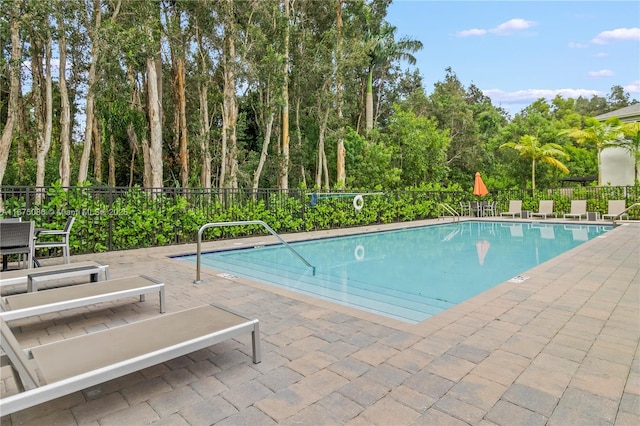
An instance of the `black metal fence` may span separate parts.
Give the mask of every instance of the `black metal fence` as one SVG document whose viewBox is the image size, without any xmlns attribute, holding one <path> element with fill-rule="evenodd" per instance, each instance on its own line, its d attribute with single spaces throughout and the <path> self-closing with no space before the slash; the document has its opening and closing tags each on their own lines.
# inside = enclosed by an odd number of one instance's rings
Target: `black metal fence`
<svg viewBox="0 0 640 426">
<path fill-rule="evenodd" d="M 357 191 L 334 191 L 318 195 L 312 204 L 312 191 L 300 189 L 281 190 L 275 189 L 212 189 L 93 187 L 85 186 L 64 188 L 58 187 L 1 186 L 0 217 L 18 217 L 35 222 L 36 227 L 51 228 L 62 228 L 68 215 L 76 216 L 70 247 L 74 253 L 85 253 L 184 243 L 196 241 L 198 230 L 204 223 L 249 220 L 263 220 L 279 233 L 295 232 L 417 220 L 437 217 L 441 211 L 440 204 L 446 203 L 458 210 L 459 203 L 476 199 L 470 192 L 410 190 L 377 192 Z M 571 199 L 586 199 L 588 211 L 607 213 L 608 199 L 625 199 L 627 207 L 640 201 L 640 186 L 621 187 L 583 187 L 537 190 L 510 190 L 489 193 L 483 200 L 497 201 L 497 212 L 506 210 L 510 199 L 523 200 L 523 210 L 537 211 L 539 200 L 553 199 L 555 212 L 569 212 Z M 207 230 L 205 238 L 225 238 L 264 233 L 260 227 L 233 228 Z M 355 209 L 353 197 L 356 193 L 365 194 L 363 208 Z M 632 219 L 640 219 L 640 208 L 630 211 Z"/>
</svg>

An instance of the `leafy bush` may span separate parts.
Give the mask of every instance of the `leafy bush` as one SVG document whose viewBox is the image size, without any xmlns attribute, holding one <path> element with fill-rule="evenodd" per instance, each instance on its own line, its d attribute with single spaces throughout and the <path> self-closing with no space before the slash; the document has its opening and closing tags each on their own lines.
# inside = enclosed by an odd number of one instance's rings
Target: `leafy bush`
<svg viewBox="0 0 640 426">
<path fill-rule="evenodd" d="M 460 201 L 471 201 L 476 197 L 457 185 L 443 187 L 435 182 L 400 191 L 373 192 L 367 191 L 325 193 L 317 197 L 317 202 L 312 207 L 310 194 L 303 190 L 287 192 L 277 191 L 250 192 L 194 193 L 167 190 L 162 193 L 152 193 L 141 188 L 119 189 L 84 186 L 63 189 L 59 184 L 48 187 L 42 203 L 33 202 L 35 190 L 31 189 L 18 196 L 5 196 L 3 216 L 17 216 L 34 221 L 37 227 L 62 229 L 69 214 L 76 217 L 70 240 L 71 251 L 76 254 L 158 246 L 196 241 L 199 229 L 206 223 L 258 220 L 264 221 L 278 233 L 309 231 L 435 218 L 441 210 L 440 204 L 445 203 L 457 209 Z M 485 199 L 498 201 L 498 209 L 505 209 L 510 199 L 523 199 L 523 209 L 537 211 L 540 200 L 553 199 L 556 212 L 569 212 L 571 199 L 586 199 L 588 211 L 607 212 L 609 199 L 626 199 L 628 206 L 640 200 L 640 186 L 628 187 L 582 187 L 558 190 L 538 190 L 534 191 L 510 190 L 489 194 Z M 203 240 L 267 234 L 263 226 L 210 227 L 203 233 Z M 353 205 L 354 195 L 365 194 L 362 209 L 356 210 Z M 632 218 L 638 218 L 640 208 L 630 211 Z"/>
</svg>

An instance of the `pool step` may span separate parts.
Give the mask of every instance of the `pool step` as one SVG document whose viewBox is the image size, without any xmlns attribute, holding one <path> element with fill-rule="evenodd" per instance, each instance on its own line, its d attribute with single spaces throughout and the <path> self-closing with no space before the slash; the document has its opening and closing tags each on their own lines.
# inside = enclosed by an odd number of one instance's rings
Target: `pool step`
<svg viewBox="0 0 640 426">
<path fill-rule="evenodd" d="M 318 272 L 314 277 L 308 268 L 298 267 L 283 269 L 281 265 L 267 264 L 253 259 L 253 262 L 247 262 L 232 258 L 225 258 L 224 261 L 207 259 L 203 261 L 203 265 L 222 270 L 238 275 L 275 285 L 281 288 L 289 289 L 328 300 L 409 322 L 418 322 L 423 320 L 451 307 L 454 303 L 419 295 L 407 293 L 392 289 L 358 283 L 351 279 L 347 285 L 346 280 L 342 283 L 336 282 L 335 277 L 328 277 Z M 283 277 L 290 285 L 282 285 Z"/>
</svg>

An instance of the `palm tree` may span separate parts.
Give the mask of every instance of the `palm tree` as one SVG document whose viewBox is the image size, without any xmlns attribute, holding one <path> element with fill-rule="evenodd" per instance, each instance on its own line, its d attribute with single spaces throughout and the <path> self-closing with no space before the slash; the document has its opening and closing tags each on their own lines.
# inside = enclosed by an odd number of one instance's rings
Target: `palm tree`
<svg viewBox="0 0 640 426">
<path fill-rule="evenodd" d="M 532 160 L 532 190 L 535 190 L 535 173 L 537 161 L 549 164 L 565 173 L 569 173 L 568 169 L 557 157 L 569 158 L 560 145 L 553 143 L 548 143 L 540 146 L 537 136 L 525 135 L 520 138 L 519 142 L 508 142 L 501 145 L 500 148 L 511 148 L 519 151 L 521 157 Z"/>
<path fill-rule="evenodd" d="M 601 152 L 605 148 L 614 146 L 618 146 L 623 137 L 619 119 L 615 118 L 602 122 L 592 117 L 584 117 L 585 126 L 581 129 L 572 129 L 562 132 L 575 139 L 580 143 L 586 142 L 594 144 L 597 150 L 598 168 L 598 186 L 601 186 L 602 182 Z"/>
<path fill-rule="evenodd" d="M 412 65 L 416 64 L 416 59 L 412 54 L 423 48 L 422 42 L 405 37 L 396 42 L 395 37 L 396 27 L 385 22 L 375 29 L 370 27 L 367 36 L 370 48 L 368 55 L 369 61 L 366 100 L 366 132 L 368 133 L 373 127 L 373 73 L 375 68 L 382 68 L 388 65 L 391 61 L 398 60 L 406 60 Z"/>
<path fill-rule="evenodd" d="M 640 122 L 631 122 L 622 124 L 621 128 L 624 138 L 619 141 L 619 146 L 627 150 L 634 159 L 634 179 L 637 183 L 638 180 L 640 164 Z"/>
</svg>

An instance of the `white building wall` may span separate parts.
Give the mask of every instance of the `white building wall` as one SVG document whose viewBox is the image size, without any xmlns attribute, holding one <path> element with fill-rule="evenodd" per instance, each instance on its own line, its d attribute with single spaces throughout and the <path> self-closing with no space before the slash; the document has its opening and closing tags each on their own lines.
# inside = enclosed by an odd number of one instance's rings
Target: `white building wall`
<svg viewBox="0 0 640 426">
<path fill-rule="evenodd" d="M 614 186 L 629 186 L 634 185 L 635 181 L 634 176 L 634 159 L 629 151 L 623 148 L 613 147 L 602 149 L 601 156 L 602 185 L 605 186 L 609 185 Z"/>
</svg>

